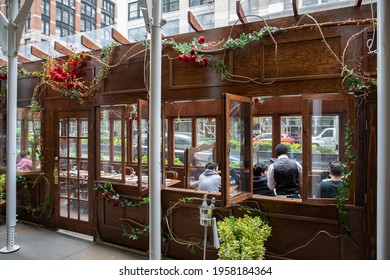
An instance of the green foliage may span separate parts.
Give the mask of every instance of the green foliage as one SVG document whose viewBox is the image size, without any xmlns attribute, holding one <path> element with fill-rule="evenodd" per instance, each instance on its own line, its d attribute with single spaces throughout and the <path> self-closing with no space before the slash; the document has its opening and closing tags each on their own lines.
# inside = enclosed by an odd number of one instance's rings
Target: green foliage
<svg viewBox="0 0 390 280">
<path fill-rule="evenodd" d="M 253 144 L 254 148 L 259 147 L 259 151 L 272 151 L 272 143 L 271 141 L 267 141 L 265 142 L 253 142 Z"/>
<path fill-rule="evenodd" d="M 239 38 L 235 39 L 229 38 L 224 45 L 226 48 L 231 49 L 242 49 L 246 47 L 249 44 L 256 41 L 260 43 L 262 42 L 263 36 L 265 34 L 274 33 L 278 31 L 279 30 L 275 27 L 264 26 L 260 31 L 255 31 L 251 33 L 247 34 L 246 33 L 242 33 Z"/>
<path fill-rule="evenodd" d="M 175 157 L 174 160 L 174 164 L 177 165 L 182 165 L 183 163 L 179 157 Z"/>
<path fill-rule="evenodd" d="M 6 194 L 6 190 L 5 186 L 6 182 L 6 174 L 2 174 L 1 176 L 0 174 L 0 200 L 3 199 L 5 199 Z"/>
<path fill-rule="evenodd" d="M 263 222 L 259 216 L 253 217 L 246 215 L 242 218 L 237 218 L 233 216 L 227 217 L 222 221 L 218 221 L 218 230 L 221 242 L 221 246 L 218 252 L 219 259 L 224 260 L 263 260 L 266 249 L 264 245 L 265 242 L 271 234 L 271 227 Z"/>
<path fill-rule="evenodd" d="M 234 150 L 238 150 L 240 149 L 241 145 L 240 141 L 234 140 L 230 140 L 230 148 Z"/>
<path fill-rule="evenodd" d="M 37 218 L 36 213 L 40 213 L 40 215 L 46 212 L 48 217 L 52 217 L 51 216 L 53 212 L 54 204 L 54 196 L 50 195 L 47 196 L 44 201 L 36 207 L 33 207 L 31 203 L 31 196 L 29 187 L 27 181 L 27 177 L 25 176 L 17 176 L 16 179 L 17 184 L 21 185 L 23 186 L 24 200 L 24 206 L 27 212 L 32 214 L 35 218 Z"/>
<path fill-rule="evenodd" d="M 313 145 L 312 148 L 312 152 L 315 153 L 321 153 L 336 154 L 337 152 L 335 148 L 333 147 L 326 147 L 317 145 Z"/>
<path fill-rule="evenodd" d="M 357 158 L 354 153 L 353 146 L 353 137 L 354 133 L 353 126 L 350 122 L 347 122 L 346 128 L 345 145 L 346 148 L 345 153 L 345 162 L 343 166 L 342 175 L 342 179 L 344 187 L 339 189 L 339 194 L 340 195 L 336 196 L 337 203 L 336 207 L 338 211 L 339 222 L 341 227 L 344 238 L 348 240 L 352 240 L 352 237 L 347 219 L 346 203 L 347 199 L 348 201 L 349 191 L 351 187 L 350 177 L 352 174 L 352 170 L 350 170 L 351 167 L 355 162 Z"/>
<path fill-rule="evenodd" d="M 211 69 L 216 73 L 220 75 L 221 80 L 227 80 L 231 79 L 231 75 L 227 66 L 225 65 L 224 60 L 220 59 L 216 59 L 214 63 L 212 64 Z"/>
</svg>

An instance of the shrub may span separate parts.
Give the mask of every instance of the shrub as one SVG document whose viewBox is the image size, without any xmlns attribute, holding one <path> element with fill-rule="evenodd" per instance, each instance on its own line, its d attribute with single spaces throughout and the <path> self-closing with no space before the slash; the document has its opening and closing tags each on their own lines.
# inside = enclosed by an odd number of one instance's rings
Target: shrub
<svg viewBox="0 0 390 280">
<path fill-rule="evenodd" d="M 0 174 L 0 200 L 3 199 L 5 199 L 6 192 L 5 189 L 6 178 L 6 174 L 2 174 L 1 176 Z"/>
<path fill-rule="evenodd" d="M 263 260 L 266 249 L 264 245 L 265 242 L 271 234 L 271 227 L 263 222 L 259 216 L 251 217 L 246 215 L 242 218 L 237 218 L 233 216 L 227 217 L 222 221 L 218 221 L 218 229 L 221 246 L 218 252 L 219 259 L 224 260 Z"/>
</svg>

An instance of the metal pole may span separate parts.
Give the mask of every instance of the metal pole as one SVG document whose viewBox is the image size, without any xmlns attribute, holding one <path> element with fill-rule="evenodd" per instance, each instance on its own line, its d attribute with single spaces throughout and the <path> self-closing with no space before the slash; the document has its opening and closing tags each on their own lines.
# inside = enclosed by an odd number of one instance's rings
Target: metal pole
<svg viewBox="0 0 390 280">
<path fill-rule="evenodd" d="M 378 169 L 377 196 L 377 259 L 390 259 L 390 203 L 390 177 L 387 173 L 390 169 L 390 164 L 389 160 L 390 154 L 390 150 L 388 147 L 388 140 L 390 137 L 390 87 L 388 82 L 388 78 L 390 74 L 390 46 L 387 41 L 390 39 L 390 30 L 388 27 L 390 23 L 390 1 L 379 0 L 377 3 L 378 25 L 378 54 L 377 58 L 378 88 L 378 108 L 377 112 L 378 132 L 378 156 L 377 165 Z"/>
<path fill-rule="evenodd" d="M 204 227 L 204 249 L 203 256 L 203 260 L 206 260 L 207 243 L 207 239 L 208 227 L 206 224 Z"/>
<path fill-rule="evenodd" d="M 150 184 L 149 197 L 150 201 L 149 206 L 149 256 L 150 260 L 161 260 L 161 66 L 162 62 L 161 51 L 162 51 L 161 42 L 162 1 L 157 0 L 153 0 L 152 13 L 151 39 L 150 50 L 150 96 L 149 95 L 150 108 L 149 112 L 150 118 L 150 132 L 149 167 Z"/>
<path fill-rule="evenodd" d="M 16 132 L 17 110 L 17 61 L 16 38 L 16 30 L 14 23 L 18 10 L 18 0 L 9 0 L 8 19 L 9 19 L 8 28 L 8 64 L 7 97 L 7 161 L 6 184 L 7 188 L 6 207 L 7 240 L 7 245 L 0 250 L 1 253 L 9 253 L 14 252 L 20 249 L 20 246 L 14 244 L 14 237 L 16 222 Z"/>
</svg>

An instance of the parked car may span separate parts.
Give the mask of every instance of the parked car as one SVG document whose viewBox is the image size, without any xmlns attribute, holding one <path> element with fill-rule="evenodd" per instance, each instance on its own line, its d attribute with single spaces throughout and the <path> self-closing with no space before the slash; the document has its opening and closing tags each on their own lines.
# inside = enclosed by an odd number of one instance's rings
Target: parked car
<svg viewBox="0 0 390 280">
<path fill-rule="evenodd" d="M 253 142 L 272 142 L 272 133 L 263 133 L 263 134 L 255 136 L 253 139 Z M 287 143 L 294 144 L 294 139 L 291 137 L 286 133 L 282 133 L 281 136 L 280 142 L 283 143 Z"/>
</svg>

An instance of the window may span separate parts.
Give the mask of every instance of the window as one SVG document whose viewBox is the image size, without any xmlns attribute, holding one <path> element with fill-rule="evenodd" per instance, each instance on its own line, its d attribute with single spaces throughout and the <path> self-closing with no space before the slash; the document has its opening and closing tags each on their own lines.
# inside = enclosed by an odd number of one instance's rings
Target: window
<svg viewBox="0 0 390 280">
<path fill-rule="evenodd" d="M 128 18 L 129 22 L 131 20 L 138 19 L 142 17 L 142 15 L 138 1 L 133 1 L 135 2 L 130 2 L 128 5 Z"/>
<path fill-rule="evenodd" d="M 97 113 L 99 120 L 99 126 L 97 132 L 97 138 L 99 142 L 97 148 L 100 159 L 97 167 L 99 171 L 97 176 L 99 180 L 111 181 L 138 188 L 139 193 L 147 192 L 148 160 L 148 103 L 140 99 L 137 104 L 110 106 L 105 106 L 98 109 Z M 133 172 L 141 179 L 141 175 L 143 180 L 137 180 L 129 177 Z"/>
<path fill-rule="evenodd" d="M 41 14 L 46 16 L 50 17 L 50 0 L 42 0 L 41 5 Z"/>
<path fill-rule="evenodd" d="M 74 34 L 75 30 L 74 26 L 74 22 L 75 12 L 73 8 L 74 6 L 74 0 L 57 0 L 56 15 L 56 36 L 58 36 L 62 37 Z M 73 6 L 65 6 L 69 4 L 69 3 L 73 3 Z"/>
<path fill-rule="evenodd" d="M 29 32 L 31 28 L 31 14 L 29 11 L 27 18 L 26 17 L 25 28 L 25 32 Z"/>
<path fill-rule="evenodd" d="M 146 30 L 145 26 L 141 26 L 141 27 L 130 29 L 128 31 L 128 38 L 131 39 L 135 40 L 140 41 L 146 38 L 147 38 L 147 34 L 148 34 Z"/>
<path fill-rule="evenodd" d="M 214 28 L 215 23 L 214 20 L 214 13 L 206 13 L 208 14 L 204 14 L 196 15 L 196 16 L 199 22 L 204 29 L 210 29 Z"/>
<path fill-rule="evenodd" d="M 165 13 L 179 10 L 179 0 L 163 0 L 163 13 Z"/>
<path fill-rule="evenodd" d="M 102 5 L 102 15 L 101 13 L 102 18 L 102 22 L 101 22 L 103 27 L 106 26 L 113 25 L 114 23 L 114 17 L 115 13 L 114 8 L 115 10 L 115 4 L 110 1 L 106 0 L 103 0 Z"/>
<path fill-rule="evenodd" d="M 215 2 L 212 0 L 190 0 L 189 2 L 189 6 L 191 7 L 196 6 L 203 5 L 205 4 Z"/>
<path fill-rule="evenodd" d="M 172 20 L 168 21 L 166 25 L 163 26 L 163 32 L 165 36 L 170 36 L 174 35 L 179 34 L 179 21 L 178 19 L 176 20 Z"/>
</svg>

